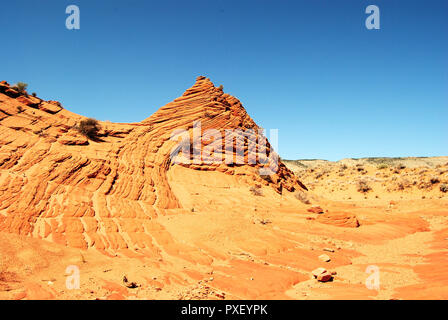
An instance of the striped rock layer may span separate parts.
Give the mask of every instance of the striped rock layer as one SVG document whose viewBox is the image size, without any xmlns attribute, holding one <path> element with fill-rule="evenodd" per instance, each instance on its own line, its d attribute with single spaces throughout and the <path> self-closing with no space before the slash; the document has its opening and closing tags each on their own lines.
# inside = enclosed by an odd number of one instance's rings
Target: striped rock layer
<svg viewBox="0 0 448 320">
<path fill-rule="evenodd" d="M 154 242 L 170 242 L 170 234 L 156 221 L 159 216 L 189 212 L 191 208 L 184 208 L 173 191 L 166 174 L 174 166 L 172 154 L 180 142 L 173 138 L 173 132 L 184 130 L 193 140 L 196 130 L 204 137 L 192 144 L 191 150 L 216 150 L 212 155 L 222 159 L 240 143 L 242 154 L 232 154 L 233 160 L 240 159 L 243 163 L 229 164 L 210 161 L 210 155 L 204 154 L 199 160 L 179 164 L 192 170 L 217 171 L 230 175 L 244 177 L 243 182 L 249 185 L 269 185 L 278 193 L 300 189 L 306 189 L 280 161 L 273 165 L 269 158 L 273 153 L 268 142 L 262 153 L 255 146 L 260 140 L 259 128 L 246 112 L 239 100 L 225 93 L 205 77 L 198 77 L 196 83 L 181 96 L 163 107 L 142 122 L 126 124 L 99 122 L 101 129 L 95 139 L 88 139 L 75 128 L 84 117 L 70 112 L 54 101 L 46 101 L 17 91 L 4 81 L 0 83 L 0 231 L 29 235 L 76 248 L 94 248 L 111 254 L 123 249 L 130 249 L 157 256 L 158 249 Z M 212 129 L 222 134 L 223 140 L 214 139 L 206 134 Z M 275 173 L 267 175 L 260 174 L 262 168 L 274 169 Z M 235 136 L 245 132 L 246 137 L 233 143 Z M 255 156 L 257 163 L 248 163 L 249 156 Z M 193 128 L 195 122 L 200 124 L 200 129 Z M 235 132 L 225 136 L 226 129 Z"/>
</svg>

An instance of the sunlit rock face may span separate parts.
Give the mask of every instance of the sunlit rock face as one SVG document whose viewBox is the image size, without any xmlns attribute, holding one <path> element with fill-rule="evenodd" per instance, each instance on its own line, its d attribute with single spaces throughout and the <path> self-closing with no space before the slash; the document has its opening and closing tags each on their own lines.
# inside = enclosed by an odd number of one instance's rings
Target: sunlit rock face
<svg viewBox="0 0 448 320">
<path fill-rule="evenodd" d="M 173 166 L 181 166 L 190 170 L 213 171 L 237 177 L 242 184 L 269 186 L 279 194 L 305 188 L 287 168 L 278 160 L 256 124 L 246 112 L 239 100 L 223 92 L 222 88 L 216 88 L 208 78 L 198 77 L 196 83 L 180 97 L 164 106 L 143 122 L 124 124 L 99 121 L 100 129 L 94 139 L 82 135 L 77 128 L 84 117 L 70 112 L 54 101 L 44 101 L 25 92 L 19 93 L 4 81 L 0 83 L 0 231 L 29 235 L 77 248 L 93 248 L 112 254 L 123 249 L 136 250 L 143 254 L 157 255 L 159 251 L 155 243 L 163 240 L 170 241 L 170 236 L 157 221 L 158 216 L 170 214 L 180 214 L 192 211 L 180 202 L 168 180 L 167 173 Z M 191 154 L 177 153 L 177 158 L 173 157 L 174 151 L 179 151 L 180 141 L 175 132 L 182 132 L 191 138 Z M 263 169 L 267 170 L 268 174 L 263 174 Z"/>
</svg>

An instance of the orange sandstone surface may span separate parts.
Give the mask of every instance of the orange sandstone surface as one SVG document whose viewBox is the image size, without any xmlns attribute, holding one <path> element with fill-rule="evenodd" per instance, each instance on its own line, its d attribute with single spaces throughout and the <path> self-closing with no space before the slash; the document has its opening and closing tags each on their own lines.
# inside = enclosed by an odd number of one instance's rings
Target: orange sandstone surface
<svg viewBox="0 0 448 320">
<path fill-rule="evenodd" d="M 198 77 L 196 83 L 181 96 L 140 123 L 122 123 L 98 122 L 101 128 L 94 139 L 85 137 L 76 128 L 84 117 L 70 112 L 54 101 L 47 101 L 16 91 L 4 81 L 0 83 L 0 299 L 409 299 L 448 299 L 448 202 L 446 196 L 427 198 L 397 195 L 401 190 L 388 190 L 389 197 L 397 196 L 395 201 L 381 197 L 343 200 L 318 188 L 314 190 L 280 160 L 277 166 L 247 162 L 251 154 L 260 160 L 275 153 L 267 142 L 265 155 L 250 145 L 259 138 L 258 127 L 238 100 L 214 86 L 208 78 Z M 241 148 L 243 164 L 214 163 L 205 157 L 192 163 L 176 164 L 170 155 L 179 143 L 171 136 L 175 130 L 183 130 L 194 137 L 194 121 L 200 121 L 202 132 L 215 128 L 224 138 L 226 129 L 240 129 L 250 133 Z M 366 286 L 372 274 L 365 272 L 371 265 L 379 269 L 379 289 Z M 79 270 L 79 289 L 66 285 L 73 266 Z M 194 148 L 202 149 L 215 143 L 219 151 L 222 143 L 205 136 Z M 260 169 L 276 167 L 273 174 L 260 176 Z M 317 276 L 312 273 L 323 267 Z M 355 195 L 356 190 L 346 189 Z"/>
</svg>

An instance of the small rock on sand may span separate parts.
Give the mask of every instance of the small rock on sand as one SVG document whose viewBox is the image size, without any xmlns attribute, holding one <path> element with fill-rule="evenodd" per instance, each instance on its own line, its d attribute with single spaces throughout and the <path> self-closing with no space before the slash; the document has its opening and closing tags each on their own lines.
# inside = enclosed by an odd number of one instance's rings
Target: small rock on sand
<svg viewBox="0 0 448 320">
<path fill-rule="evenodd" d="M 333 278 L 331 273 L 329 272 L 324 268 L 318 268 L 312 271 L 312 275 L 319 281 L 321 282 L 325 282 L 329 281 Z"/>
<path fill-rule="evenodd" d="M 328 262 L 332 260 L 331 259 L 328 255 L 324 254 L 321 255 L 317 258 L 320 258 L 318 259 L 324 262 Z"/>
<path fill-rule="evenodd" d="M 324 210 L 319 206 L 312 206 L 311 208 L 307 209 L 308 212 L 320 214 L 324 213 Z"/>
<path fill-rule="evenodd" d="M 312 271 L 312 275 L 316 278 L 321 274 L 327 272 L 327 270 L 326 269 L 321 267 L 322 268 L 318 268 Z"/>
<path fill-rule="evenodd" d="M 317 280 L 321 282 L 325 282 L 329 281 L 333 278 L 331 274 L 327 271 L 324 273 L 320 274 L 317 278 Z"/>
</svg>

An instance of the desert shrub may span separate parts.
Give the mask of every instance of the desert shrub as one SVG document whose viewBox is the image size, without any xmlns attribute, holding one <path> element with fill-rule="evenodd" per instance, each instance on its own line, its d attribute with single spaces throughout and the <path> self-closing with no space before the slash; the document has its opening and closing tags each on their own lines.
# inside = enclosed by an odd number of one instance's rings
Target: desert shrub
<svg viewBox="0 0 448 320">
<path fill-rule="evenodd" d="M 381 170 L 384 169 L 388 168 L 388 165 L 384 163 L 379 165 L 378 165 L 377 169 Z"/>
<path fill-rule="evenodd" d="M 219 88 L 222 92 L 224 89 L 223 85 L 220 85 Z"/>
<path fill-rule="evenodd" d="M 305 192 L 300 191 L 295 193 L 295 198 L 302 202 L 302 203 L 307 204 L 311 204 L 311 203 L 306 194 L 305 193 Z"/>
<path fill-rule="evenodd" d="M 92 118 L 88 118 L 88 119 L 81 120 L 76 128 L 80 133 L 89 138 L 92 139 L 96 138 L 100 129 L 100 127 L 97 120 Z"/>
<path fill-rule="evenodd" d="M 250 191 L 253 195 L 258 196 L 262 196 L 263 194 L 261 188 L 259 186 L 255 186 L 254 188 L 254 186 L 250 188 Z"/>
<path fill-rule="evenodd" d="M 357 191 L 362 193 L 366 193 L 371 190 L 371 188 L 365 180 L 359 180 L 357 186 Z"/>
<path fill-rule="evenodd" d="M 440 182 L 440 179 L 438 177 L 434 176 L 432 177 L 431 177 L 429 181 L 430 181 L 431 184 L 436 184 Z"/>
<path fill-rule="evenodd" d="M 17 110 L 19 114 L 20 113 L 24 112 L 24 108 L 21 106 L 17 106 Z"/>
<path fill-rule="evenodd" d="M 440 191 L 445 193 L 448 192 L 448 185 L 444 183 L 440 185 Z"/>
<path fill-rule="evenodd" d="M 21 93 L 24 93 L 26 90 L 28 86 L 28 84 L 21 82 L 19 82 L 13 86 L 13 90 L 14 89 L 17 91 Z"/>
<path fill-rule="evenodd" d="M 33 97 L 36 97 L 37 95 L 34 91 L 32 94 Z"/>
</svg>

